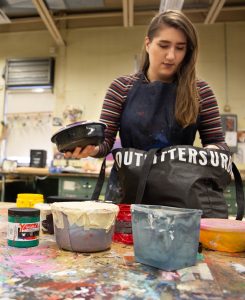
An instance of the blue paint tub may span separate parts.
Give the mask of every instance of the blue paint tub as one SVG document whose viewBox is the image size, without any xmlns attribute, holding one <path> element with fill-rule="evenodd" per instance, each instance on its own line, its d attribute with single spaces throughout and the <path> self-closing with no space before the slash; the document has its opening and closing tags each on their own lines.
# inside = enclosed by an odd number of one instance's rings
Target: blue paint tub
<svg viewBox="0 0 245 300">
<path fill-rule="evenodd" d="M 131 204 L 132 223 L 132 227 L 134 243 L 135 261 L 167 271 L 171 271 L 195 265 L 198 249 L 199 241 L 201 210 L 169 207 L 151 205 Z"/>
</svg>

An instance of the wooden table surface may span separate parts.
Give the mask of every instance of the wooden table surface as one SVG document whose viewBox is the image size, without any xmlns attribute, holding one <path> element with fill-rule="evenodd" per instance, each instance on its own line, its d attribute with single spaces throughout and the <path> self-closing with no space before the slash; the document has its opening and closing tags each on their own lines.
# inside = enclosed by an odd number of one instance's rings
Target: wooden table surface
<svg viewBox="0 0 245 300">
<path fill-rule="evenodd" d="M 9 176 L 19 176 L 23 175 L 29 176 L 27 175 L 34 176 L 51 176 L 55 177 L 70 176 L 74 177 L 75 176 L 79 177 L 83 176 L 90 177 L 98 177 L 99 173 L 97 172 L 67 172 L 61 173 L 63 172 L 57 173 L 50 173 L 49 169 L 47 168 L 43 168 L 25 167 L 19 167 L 14 170 L 10 172 L 11 171 L 2 171 L 4 170 L 0 169 L 0 174 L 11 177 Z"/>
<path fill-rule="evenodd" d="M 80 299 L 147 299 L 151 300 L 158 299 L 168 300 L 173 299 L 205 299 L 209 300 L 228 299 L 232 300 L 239 299 L 245 299 L 245 252 L 233 254 L 205 250 L 198 256 L 198 260 L 195 266 L 173 272 L 167 272 L 143 265 L 134 261 L 133 247 L 117 243 L 113 243 L 110 250 L 98 253 L 88 254 L 70 252 L 58 249 L 53 235 L 41 235 L 39 246 L 30 248 L 16 248 L 7 246 L 6 234 L 7 228 L 7 209 L 14 204 L 1 203 L 0 210 L 0 299 L 21 299 L 29 300 L 36 299 L 43 300 Z"/>
</svg>

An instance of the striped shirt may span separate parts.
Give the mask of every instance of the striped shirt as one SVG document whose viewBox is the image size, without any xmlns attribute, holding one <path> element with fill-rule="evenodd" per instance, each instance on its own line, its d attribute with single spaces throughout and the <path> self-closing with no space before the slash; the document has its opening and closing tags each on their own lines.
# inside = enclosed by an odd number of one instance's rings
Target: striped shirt
<svg viewBox="0 0 245 300">
<path fill-rule="evenodd" d="M 105 131 L 105 139 L 104 143 L 100 145 L 99 153 L 95 156 L 100 157 L 106 156 L 112 148 L 117 134 L 120 128 L 120 120 L 124 102 L 126 101 L 128 93 L 134 84 L 139 78 L 139 73 L 123 76 L 116 79 L 112 82 L 107 91 L 103 104 L 100 119 L 100 121 L 106 123 L 107 127 Z M 228 146 L 225 143 L 221 124 L 221 120 L 217 101 L 212 90 L 205 81 L 197 80 L 197 86 L 200 98 L 200 112 L 199 114 L 200 120 L 198 129 L 203 147 L 213 144 L 219 147 L 219 148 L 229 150 Z M 149 82 L 146 77 L 142 82 L 146 84 Z"/>
</svg>

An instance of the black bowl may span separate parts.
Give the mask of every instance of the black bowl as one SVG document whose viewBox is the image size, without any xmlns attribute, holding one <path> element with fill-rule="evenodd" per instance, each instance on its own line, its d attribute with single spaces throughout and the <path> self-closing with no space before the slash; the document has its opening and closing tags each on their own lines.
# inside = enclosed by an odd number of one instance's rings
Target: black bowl
<svg viewBox="0 0 245 300">
<path fill-rule="evenodd" d="M 83 148 L 88 145 L 98 145 L 104 142 L 104 131 L 106 127 L 105 123 L 99 122 L 77 122 L 68 125 L 61 129 L 51 137 L 51 141 L 56 144 L 57 148 L 61 152 L 73 151 L 77 147 Z"/>
</svg>

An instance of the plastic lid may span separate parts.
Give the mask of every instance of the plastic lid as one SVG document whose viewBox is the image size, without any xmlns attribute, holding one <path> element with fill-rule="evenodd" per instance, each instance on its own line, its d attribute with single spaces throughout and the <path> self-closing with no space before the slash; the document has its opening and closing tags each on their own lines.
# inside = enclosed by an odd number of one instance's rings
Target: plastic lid
<svg viewBox="0 0 245 300">
<path fill-rule="evenodd" d="M 42 211 L 51 212 L 51 208 L 50 204 L 44 203 L 38 203 L 34 205 L 34 208 L 40 209 L 40 211 Z"/>
<path fill-rule="evenodd" d="M 24 198 L 29 200 L 30 199 L 43 199 L 43 195 L 41 194 L 37 194 L 25 193 L 21 193 L 17 195 L 17 199 L 22 199 Z"/>
<path fill-rule="evenodd" d="M 21 207 L 21 208 L 25 207 L 25 208 L 29 207 L 33 208 L 34 204 L 39 203 L 43 203 L 44 201 L 43 195 L 39 194 L 18 194 L 16 203 L 17 207 Z"/>
<path fill-rule="evenodd" d="M 201 221 L 200 228 L 204 230 L 220 231 L 227 232 L 244 232 L 245 234 L 245 222 L 231 219 L 227 219 L 207 218 L 202 218 Z"/>
<path fill-rule="evenodd" d="M 51 208 L 54 220 L 54 224 L 59 228 L 64 228 L 65 225 L 63 221 L 63 213 L 67 216 L 68 221 L 70 225 L 76 224 L 77 226 L 81 226 L 87 228 L 93 228 L 104 229 L 109 230 L 114 223 L 119 210 L 118 206 L 114 204 L 92 201 L 75 202 L 69 201 L 71 202 L 56 202 L 51 204 Z"/>
<path fill-rule="evenodd" d="M 17 216 L 15 215 L 22 216 L 38 216 L 40 215 L 40 211 L 39 209 L 31 208 L 9 208 L 8 211 L 8 215 L 11 216 Z"/>
<path fill-rule="evenodd" d="M 118 213 L 119 209 L 117 205 L 103 202 L 92 201 L 88 201 L 78 202 L 69 201 L 67 202 L 56 202 L 52 204 L 51 205 L 52 210 L 55 210 L 70 213 L 74 213 L 74 212 L 79 214 L 82 213 L 88 213 L 101 212 L 99 213 L 108 212 L 113 212 Z"/>
</svg>

